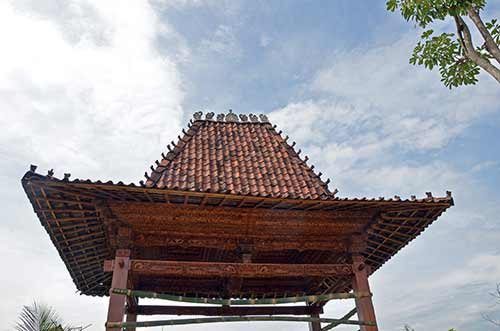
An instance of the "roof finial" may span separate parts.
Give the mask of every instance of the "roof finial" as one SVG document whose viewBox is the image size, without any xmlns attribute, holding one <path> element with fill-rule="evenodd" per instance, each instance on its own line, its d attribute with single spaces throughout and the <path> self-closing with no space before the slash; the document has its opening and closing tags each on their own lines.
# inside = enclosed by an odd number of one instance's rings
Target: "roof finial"
<svg viewBox="0 0 500 331">
<path fill-rule="evenodd" d="M 213 118 L 215 114 L 214 112 L 210 112 L 206 114 L 205 117 L 206 120 L 213 120 Z"/>
<path fill-rule="evenodd" d="M 201 111 L 197 111 L 199 112 L 195 112 L 193 115 L 193 116 L 195 120 L 201 120 L 202 118 L 202 116 L 203 112 Z"/>
<path fill-rule="evenodd" d="M 452 192 L 450 191 L 446 191 L 446 197 L 451 199 L 452 197 Z"/>
<path fill-rule="evenodd" d="M 243 122 L 247 122 L 248 120 L 248 116 L 244 114 L 240 114 L 239 117 L 242 123 Z"/>
<path fill-rule="evenodd" d="M 218 114 L 217 117 L 217 121 L 223 122 L 225 117 L 226 116 L 222 113 L 220 114 Z"/>
<path fill-rule="evenodd" d="M 260 114 L 259 117 L 261 121 L 261 122 L 266 123 L 270 122 L 268 121 L 268 117 L 264 114 Z"/>
<path fill-rule="evenodd" d="M 229 113 L 227 114 L 225 118 L 226 122 L 239 122 L 239 119 L 237 115 L 233 113 L 232 109 L 229 109 Z"/>
<path fill-rule="evenodd" d="M 249 113 L 249 115 L 251 122 L 258 122 L 259 120 L 258 121 L 258 116 L 251 113 L 250 115 Z"/>
<path fill-rule="evenodd" d="M 51 178 L 54 174 L 54 170 L 53 169 L 49 169 L 51 170 L 48 170 L 47 177 Z"/>
<path fill-rule="evenodd" d="M 432 193 L 433 192 L 426 192 L 426 195 L 428 199 L 432 199 L 433 198 Z"/>
<path fill-rule="evenodd" d="M 69 180 L 69 179 L 71 175 L 70 173 L 64 173 L 64 180 Z"/>
<path fill-rule="evenodd" d="M 37 166 L 32 164 L 30 166 L 30 170 L 31 172 L 35 172 L 37 168 Z"/>
</svg>

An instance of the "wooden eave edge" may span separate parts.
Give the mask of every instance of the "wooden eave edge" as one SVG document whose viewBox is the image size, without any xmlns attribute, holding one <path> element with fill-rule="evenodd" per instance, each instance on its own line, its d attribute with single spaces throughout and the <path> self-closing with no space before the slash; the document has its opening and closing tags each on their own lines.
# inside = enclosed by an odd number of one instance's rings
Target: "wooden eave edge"
<svg viewBox="0 0 500 331">
<path fill-rule="evenodd" d="M 231 199 L 249 202 L 259 202 L 296 204 L 301 203 L 308 207 L 314 204 L 319 204 L 323 206 L 330 206 L 355 203 L 361 205 L 382 205 L 395 206 L 400 205 L 420 207 L 427 205 L 434 206 L 441 206 L 446 209 L 454 205 L 454 200 L 449 191 L 447 197 L 434 197 L 411 200 L 407 199 L 379 198 L 341 198 L 337 197 L 322 199 L 280 198 L 266 196 L 211 192 L 180 190 L 140 186 L 133 184 L 114 183 L 111 181 L 106 182 L 76 179 L 71 181 L 67 179 L 58 179 L 53 177 L 49 177 L 30 171 L 29 171 L 22 177 L 23 186 L 31 183 L 42 182 L 46 185 L 51 186 L 82 188 L 98 188 L 106 190 L 120 190 L 132 192 L 147 193 L 154 193 L 164 195 L 169 195 L 186 196 L 202 198 L 207 197 L 217 199 Z M 25 189 L 26 193 L 30 195 L 29 191 Z"/>
</svg>

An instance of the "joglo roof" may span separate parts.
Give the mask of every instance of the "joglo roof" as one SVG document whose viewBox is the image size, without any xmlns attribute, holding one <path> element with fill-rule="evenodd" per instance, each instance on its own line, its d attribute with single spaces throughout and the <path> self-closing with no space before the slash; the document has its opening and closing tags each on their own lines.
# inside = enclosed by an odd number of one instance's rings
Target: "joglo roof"
<svg viewBox="0 0 500 331">
<path fill-rule="evenodd" d="M 199 112 L 180 138 L 153 168 L 145 183 L 139 185 L 74 179 L 70 180 L 70 174 L 65 174 L 63 179 L 56 178 L 51 170 L 46 176 L 36 172 L 36 167 L 32 166 L 22 179 L 23 186 L 41 223 L 45 228 L 67 267 L 76 286 L 85 295 L 108 295 L 112 275 L 103 271 L 104 260 L 113 259 L 114 244 L 110 234 L 114 222 L 129 223 L 139 233 L 149 227 L 148 222 L 159 221 L 169 225 L 169 231 L 162 245 L 169 246 L 166 253 L 162 247 L 136 247 L 134 254 L 181 260 L 186 258 L 197 261 L 231 261 L 236 258 L 230 244 L 241 240 L 247 242 L 261 238 L 283 214 L 298 217 L 300 228 L 274 227 L 269 239 L 280 233 L 298 244 L 279 252 L 263 252 L 255 255 L 255 259 L 267 263 L 287 261 L 287 263 L 338 263 L 345 260 L 346 256 L 308 247 L 307 240 L 328 240 L 330 223 L 322 222 L 319 229 L 308 229 L 307 224 L 318 226 L 316 215 L 363 215 L 365 221 L 344 224 L 367 234 L 368 246 L 364 254 L 372 273 L 411 241 L 454 203 L 450 192 L 438 199 L 428 192 L 425 198 L 404 200 L 396 196 L 391 199 L 351 199 L 338 197 L 328 189 L 327 184 L 300 155 L 264 116 L 237 116 L 231 112 L 225 116 L 209 113 L 203 118 Z M 302 293 L 318 294 L 330 291 L 349 290 L 351 285 L 339 279 L 279 279 L 272 281 L 249 280 L 241 286 L 240 296 L 271 295 L 273 286 L 280 295 Z M 192 217 L 157 218 L 138 213 L 128 220 L 120 212 L 124 209 L 144 208 L 148 206 L 146 211 L 163 210 L 179 213 L 207 209 L 246 215 L 257 214 L 267 216 L 261 229 L 240 231 L 236 217 L 229 223 L 215 219 L 215 225 L 231 224 L 232 228 L 203 227 Z M 225 279 L 166 279 L 141 279 L 135 284 L 143 289 L 182 294 L 222 296 Z M 220 240 L 210 247 L 203 247 L 198 239 L 210 235 L 211 231 L 214 236 L 227 235 L 222 247 L 217 246 Z M 102 211 L 103 204 L 114 214 L 111 224 Z M 148 288 L 152 283 L 163 284 L 161 288 Z"/>
</svg>

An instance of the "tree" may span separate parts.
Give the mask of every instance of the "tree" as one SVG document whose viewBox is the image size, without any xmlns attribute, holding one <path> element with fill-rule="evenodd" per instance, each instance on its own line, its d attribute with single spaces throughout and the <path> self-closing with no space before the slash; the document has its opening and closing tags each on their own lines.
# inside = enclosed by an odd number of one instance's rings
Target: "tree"
<svg viewBox="0 0 500 331">
<path fill-rule="evenodd" d="M 15 327 L 16 331 L 68 331 L 73 329 L 69 326 L 63 326 L 63 323 L 61 319 L 57 314 L 51 307 L 44 305 L 40 305 L 35 302 L 30 306 L 24 306 Z"/>
<path fill-rule="evenodd" d="M 414 65 L 422 65 L 431 70 L 435 67 L 439 67 L 442 82 L 450 89 L 457 86 L 475 84 L 481 69 L 485 71 L 500 83 L 500 30 L 500 25 L 496 18 L 484 24 L 481 14 L 486 4 L 486 0 L 388 0 L 386 4 L 388 10 L 393 12 L 399 10 L 405 20 L 414 22 L 425 30 L 421 35 L 421 39 L 414 48 L 410 63 Z M 437 21 L 443 21 L 447 19 L 452 19 L 455 27 L 455 32 L 443 32 L 439 34 L 435 34 L 433 29 L 427 28 Z M 484 41 L 481 45 L 474 45 L 472 33 L 469 27 L 470 21 Z"/>
</svg>

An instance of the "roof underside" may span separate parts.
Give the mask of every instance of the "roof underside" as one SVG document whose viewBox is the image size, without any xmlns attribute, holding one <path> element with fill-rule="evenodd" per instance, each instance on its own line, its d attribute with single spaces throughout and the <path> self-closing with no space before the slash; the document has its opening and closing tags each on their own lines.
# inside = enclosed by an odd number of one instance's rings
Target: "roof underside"
<svg viewBox="0 0 500 331">
<path fill-rule="evenodd" d="M 453 203 L 451 196 L 440 198 L 429 196 L 424 199 L 402 200 L 398 198 L 392 199 L 342 199 L 338 198 L 322 199 L 289 199 L 229 194 L 209 193 L 141 187 L 130 185 L 64 179 L 60 180 L 50 176 L 45 176 L 29 171 L 22 179 L 23 186 L 38 216 L 66 265 L 77 287 L 84 295 L 108 295 L 112 275 L 103 272 L 103 261 L 114 257 L 112 252 L 102 216 L 98 211 L 97 204 L 103 201 L 112 202 L 145 202 L 149 204 L 164 203 L 181 206 L 211 206 L 216 207 L 284 211 L 324 211 L 334 213 L 338 212 L 371 210 L 377 216 L 368 231 L 368 248 L 364 254 L 372 272 L 376 270 L 419 234 Z M 314 260 L 318 263 L 326 263 L 341 262 L 342 257 L 335 257 L 336 260 L 328 261 L 324 251 L 289 251 L 274 255 L 263 255 L 258 258 L 265 262 L 280 261 L 294 261 L 291 263 L 309 263 Z M 350 283 L 340 279 L 327 278 L 315 280 L 307 286 L 307 292 L 314 294 L 337 291 L 350 290 Z M 211 249 L 197 250 L 178 247 L 179 252 L 190 255 L 191 260 L 209 261 L 220 260 L 231 257 L 231 251 L 227 254 Z M 282 285 L 291 289 L 287 295 L 302 293 L 305 285 L 300 283 L 301 279 L 276 279 L 272 282 L 266 281 L 267 286 L 265 290 Z M 166 282 L 171 285 L 180 281 L 185 289 L 200 287 L 217 289 L 217 280 L 208 279 L 203 284 L 198 280 L 182 279 L 173 279 Z M 243 295 L 269 296 L 269 292 L 250 292 Z M 185 290 L 179 285 L 173 292 L 196 294 Z M 249 289 L 258 289 L 260 283 L 247 284 Z M 161 280 L 146 281 L 146 285 L 150 285 Z M 211 296 L 217 296 L 219 292 L 215 289 Z"/>
<path fill-rule="evenodd" d="M 251 121 L 241 115 L 241 120 L 230 112 L 225 121 L 220 119 L 216 121 L 208 114 L 209 120 L 195 120 L 189 128 L 174 146 L 161 160 L 156 162 L 156 166 L 147 181 L 145 186 L 150 187 L 201 192 L 211 192 L 279 198 L 324 199 L 333 197 L 325 182 L 313 171 L 314 167 L 306 165 L 307 157 L 302 160 L 294 148 L 287 143 L 288 137 L 283 138 L 267 120 L 260 121 L 254 116 Z"/>
</svg>

